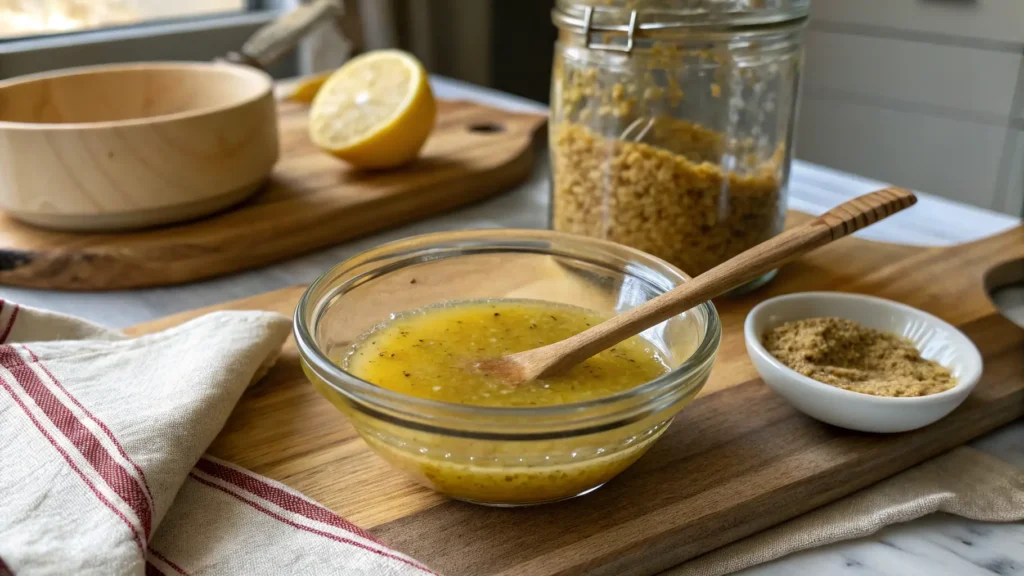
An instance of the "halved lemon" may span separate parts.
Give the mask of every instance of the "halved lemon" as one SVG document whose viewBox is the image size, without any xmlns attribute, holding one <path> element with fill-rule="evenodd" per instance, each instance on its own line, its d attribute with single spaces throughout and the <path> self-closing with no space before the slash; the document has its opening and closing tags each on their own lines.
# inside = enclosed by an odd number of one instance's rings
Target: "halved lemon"
<svg viewBox="0 0 1024 576">
<path fill-rule="evenodd" d="M 322 149 L 360 168 L 388 168 L 405 164 L 416 157 L 433 128 L 436 114 L 436 105 L 428 80 L 428 75 L 420 62 L 413 55 L 397 50 L 384 50 L 367 53 L 350 60 L 330 76 L 316 94 L 310 113 L 310 135 L 313 142 Z"/>
<path fill-rule="evenodd" d="M 333 72 L 325 72 L 302 79 L 298 84 L 294 86 L 291 92 L 285 96 L 285 99 L 294 102 L 305 104 L 311 104 L 317 94 L 324 83 Z"/>
</svg>

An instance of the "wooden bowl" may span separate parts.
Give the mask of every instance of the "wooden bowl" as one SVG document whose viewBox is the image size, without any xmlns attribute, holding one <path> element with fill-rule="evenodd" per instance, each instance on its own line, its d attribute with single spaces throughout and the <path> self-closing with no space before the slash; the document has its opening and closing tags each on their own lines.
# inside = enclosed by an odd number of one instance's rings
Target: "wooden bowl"
<svg viewBox="0 0 1024 576">
<path fill-rule="evenodd" d="M 220 63 L 148 63 L 95 66 L 22 77 L 0 82 L 0 209 L 25 222 L 48 228 L 79 231 L 119 230 L 164 224 L 207 215 L 248 198 L 265 181 L 278 157 L 277 123 L 272 80 L 266 73 L 240 65 Z"/>
</svg>

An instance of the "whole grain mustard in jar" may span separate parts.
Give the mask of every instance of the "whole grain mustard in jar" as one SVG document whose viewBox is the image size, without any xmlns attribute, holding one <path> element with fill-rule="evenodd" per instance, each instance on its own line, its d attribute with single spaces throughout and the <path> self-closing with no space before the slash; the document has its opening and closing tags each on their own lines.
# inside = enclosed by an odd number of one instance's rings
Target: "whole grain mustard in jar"
<svg viewBox="0 0 1024 576">
<path fill-rule="evenodd" d="M 798 85 L 802 62 L 801 41 L 808 10 L 808 0 L 558 0 L 552 17 L 559 30 L 553 69 L 550 134 L 553 179 L 552 226 L 555 230 L 612 240 L 665 259 L 694 276 L 783 231 Z M 771 272 L 747 286 L 756 287 L 771 278 Z"/>
</svg>

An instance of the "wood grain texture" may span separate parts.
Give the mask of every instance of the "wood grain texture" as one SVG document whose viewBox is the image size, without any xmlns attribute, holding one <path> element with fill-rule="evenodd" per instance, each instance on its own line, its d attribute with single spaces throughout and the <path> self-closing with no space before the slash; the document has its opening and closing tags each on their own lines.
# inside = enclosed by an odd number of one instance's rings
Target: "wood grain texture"
<svg viewBox="0 0 1024 576">
<path fill-rule="evenodd" d="M 182 283 L 265 265 L 376 231 L 441 213 L 511 188 L 527 177 L 533 164 L 534 142 L 546 120 L 542 115 L 513 113 L 467 102 L 440 101 L 436 127 L 417 162 L 399 170 L 380 172 L 359 172 L 316 149 L 307 139 L 307 107 L 294 103 L 278 104 L 281 156 L 263 193 L 232 211 L 183 225 L 121 234 L 74 234 L 43 231 L 0 215 L 0 284 L 28 287 L 75 290 L 121 289 Z"/>
<path fill-rule="evenodd" d="M 95 66 L 17 78 L 0 82 L 0 208 L 24 221 L 54 229 L 87 231 L 139 228 L 208 215 L 251 196 L 266 179 L 279 155 L 272 79 L 264 72 L 226 63 L 137 63 Z"/>
<path fill-rule="evenodd" d="M 788 264 L 768 286 L 750 295 L 716 301 L 723 322 L 723 338 L 714 370 L 700 397 L 683 411 L 659 442 L 630 469 L 591 495 L 564 503 L 524 509 L 491 509 L 448 500 L 412 483 L 370 452 L 343 417 L 303 379 L 291 341 L 270 374 L 246 393 L 209 452 L 296 488 L 368 530 L 388 544 L 447 574 L 650 574 L 826 504 L 1024 415 L 1024 330 L 1001 316 L 986 296 L 986 287 L 1024 280 L 1024 226 L 982 241 L 953 247 L 925 249 L 874 243 L 854 238 L 843 239 Z M 936 424 L 905 434 L 880 435 L 859 433 L 831 427 L 797 413 L 759 380 L 744 351 L 742 321 L 752 306 L 769 296 L 805 290 L 836 290 L 867 293 L 906 302 L 960 326 L 984 354 L 985 372 L 975 391 L 956 411 Z M 227 304 L 216 309 L 267 309 L 289 314 L 304 288 L 295 287 Z M 146 333 L 177 324 L 206 311 L 195 311 L 135 327 L 131 333 Z M 792 213 L 791 223 L 810 219 Z"/>
<path fill-rule="evenodd" d="M 917 200 L 911 191 L 896 187 L 891 187 L 866 194 L 850 200 L 822 214 L 816 221 L 812 221 L 809 225 L 813 226 L 816 222 L 820 222 L 829 228 L 830 240 L 835 240 L 854 233 L 859 230 L 891 215 L 915 204 Z"/>
<path fill-rule="evenodd" d="M 242 64 L 253 65 L 261 69 L 266 69 L 286 53 L 292 50 L 304 36 L 321 23 L 335 23 L 340 29 L 345 11 L 341 0 L 316 0 L 301 5 L 260 29 L 246 41 L 241 50 L 227 54 L 227 60 Z"/>
</svg>

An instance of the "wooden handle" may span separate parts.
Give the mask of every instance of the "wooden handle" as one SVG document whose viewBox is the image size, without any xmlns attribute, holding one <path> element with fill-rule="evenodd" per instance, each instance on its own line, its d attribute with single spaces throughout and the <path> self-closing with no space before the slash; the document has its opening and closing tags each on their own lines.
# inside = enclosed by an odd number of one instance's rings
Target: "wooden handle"
<svg viewBox="0 0 1024 576">
<path fill-rule="evenodd" d="M 515 355 L 520 357 L 535 370 L 525 371 L 533 378 L 553 374 L 570 367 L 627 338 L 754 279 L 796 257 L 867 226 L 916 203 L 916 197 L 908 190 L 893 187 L 863 195 L 840 205 L 820 217 L 759 244 L 672 290 L 572 337 L 554 344 Z"/>
<path fill-rule="evenodd" d="M 299 7 L 261 28 L 247 40 L 240 51 L 230 53 L 225 57 L 228 61 L 244 64 L 264 69 L 276 61 L 284 54 L 293 49 L 301 38 L 305 36 L 312 28 L 323 21 L 332 20 L 339 21 L 345 12 L 341 0 L 316 0 L 313 2 Z"/>
<path fill-rule="evenodd" d="M 895 187 L 890 187 L 855 198 L 830 210 L 817 219 L 830 228 L 831 240 L 836 240 L 874 223 L 916 203 L 916 198 L 913 193 L 906 189 Z"/>
</svg>

